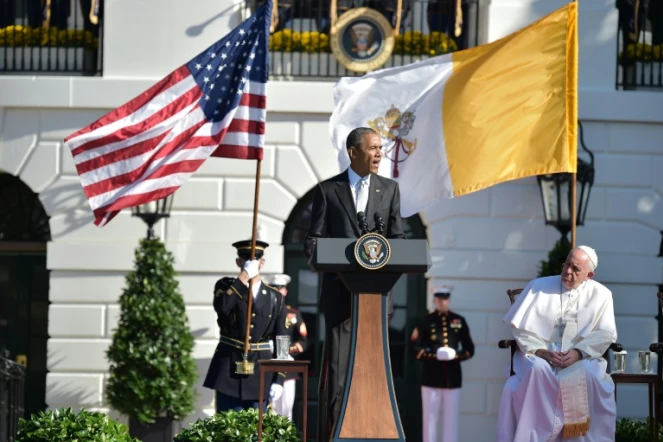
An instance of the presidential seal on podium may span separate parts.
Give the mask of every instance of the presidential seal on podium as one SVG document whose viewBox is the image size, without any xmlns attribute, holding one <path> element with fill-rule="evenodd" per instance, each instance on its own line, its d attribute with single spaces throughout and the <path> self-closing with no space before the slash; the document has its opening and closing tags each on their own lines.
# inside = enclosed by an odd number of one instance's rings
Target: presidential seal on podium
<svg viewBox="0 0 663 442">
<path fill-rule="evenodd" d="M 370 270 L 376 270 L 385 266 L 389 261 L 391 254 L 391 248 L 386 238 L 378 233 L 366 233 L 357 240 L 354 250 L 354 255 L 357 262 L 361 267 Z"/>
<path fill-rule="evenodd" d="M 331 30 L 331 49 L 336 58 L 346 69 L 356 72 L 368 72 L 379 68 L 386 63 L 392 53 L 395 42 L 392 28 L 388 20 L 379 11 L 366 7 L 362 7 L 349 10 L 339 17 Z"/>
</svg>

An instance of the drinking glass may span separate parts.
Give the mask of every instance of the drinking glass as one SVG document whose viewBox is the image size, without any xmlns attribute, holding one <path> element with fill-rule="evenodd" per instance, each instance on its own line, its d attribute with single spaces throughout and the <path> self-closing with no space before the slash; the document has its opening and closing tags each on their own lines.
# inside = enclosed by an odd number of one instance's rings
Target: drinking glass
<svg viewBox="0 0 663 442">
<path fill-rule="evenodd" d="M 276 338 L 276 359 L 285 360 L 289 359 L 289 355 L 290 337 L 287 335 L 277 335 Z"/>
<path fill-rule="evenodd" d="M 618 352 L 614 352 L 615 366 L 615 368 L 613 372 L 618 373 L 622 373 L 625 371 L 626 365 L 626 358 L 627 352 L 625 351 L 622 351 Z"/>
<path fill-rule="evenodd" d="M 650 352 L 648 351 L 640 351 L 638 354 L 640 366 L 641 373 L 649 373 L 651 369 L 650 360 Z"/>
</svg>

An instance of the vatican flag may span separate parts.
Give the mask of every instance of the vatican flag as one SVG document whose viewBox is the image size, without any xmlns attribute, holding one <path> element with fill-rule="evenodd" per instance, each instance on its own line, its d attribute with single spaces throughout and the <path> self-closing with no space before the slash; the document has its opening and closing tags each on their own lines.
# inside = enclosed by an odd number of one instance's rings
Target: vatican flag
<svg viewBox="0 0 663 442">
<path fill-rule="evenodd" d="M 344 77 L 334 86 L 335 108 L 330 119 L 330 132 L 342 169 L 350 166 L 345 141 L 350 130 L 359 127 L 372 127 L 382 135 L 383 153 L 379 174 L 398 180 L 401 193 L 401 212 L 404 217 L 413 215 L 439 199 L 460 196 L 511 180 L 535 175 L 576 171 L 577 153 L 576 127 L 577 123 L 577 3 L 573 2 L 527 27 L 492 43 L 403 66 L 376 71 L 361 77 Z"/>
</svg>

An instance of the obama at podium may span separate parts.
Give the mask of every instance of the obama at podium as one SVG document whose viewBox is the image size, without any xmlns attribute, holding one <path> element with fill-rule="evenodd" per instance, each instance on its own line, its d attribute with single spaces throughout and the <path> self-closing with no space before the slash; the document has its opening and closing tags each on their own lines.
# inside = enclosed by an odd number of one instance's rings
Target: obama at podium
<svg viewBox="0 0 663 442">
<path fill-rule="evenodd" d="M 379 223 L 385 238 L 405 238 L 400 211 L 400 194 L 397 182 L 377 175 L 380 162 L 383 158 L 381 137 L 372 129 L 363 127 L 352 130 L 345 141 L 350 161 L 350 167 L 338 175 L 318 184 L 314 194 L 310 227 L 305 243 L 305 254 L 310 258 L 317 243 L 317 238 L 360 238 L 362 231 L 357 216 L 360 212 L 365 215 L 368 230 L 372 232 Z M 325 354 L 323 358 L 327 370 L 326 385 L 328 392 L 326 400 L 328 422 L 326 430 L 331 431 L 338 419 L 349 359 L 351 336 L 351 293 L 336 274 L 323 273 L 319 305 L 325 317 Z M 390 295 L 388 301 L 389 316 L 394 312 Z"/>
</svg>

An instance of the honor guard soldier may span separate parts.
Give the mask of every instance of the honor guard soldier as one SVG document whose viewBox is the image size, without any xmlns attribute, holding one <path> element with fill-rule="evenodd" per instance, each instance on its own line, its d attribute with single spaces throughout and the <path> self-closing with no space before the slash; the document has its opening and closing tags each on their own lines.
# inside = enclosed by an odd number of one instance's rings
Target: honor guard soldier
<svg viewBox="0 0 663 442">
<path fill-rule="evenodd" d="M 416 358 L 424 361 L 421 381 L 423 426 L 423 442 L 458 442 L 458 429 L 460 390 L 462 383 L 461 362 L 472 357 L 474 353 L 474 346 L 467 323 L 463 317 L 449 310 L 450 297 L 453 286 L 440 286 L 434 292 L 435 311 L 425 316 L 412 332 L 411 339 L 415 344 Z M 438 431 L 438 423 L 442 420 L 442 435 Z"/>
<path fill-rule="evenodd" d="M 285 325 L 287 334 L 290 338 L 290 345 L 289 352 L 291 357 L 295 357 L 305 351 L 307 342 L 307 330 L 301 314 L 298 310 L 286 304 L 286 316 Z M 284 391 L 280 398 L 272 403 L 272 407 L 275 412 L 292 420 L 292 411 L 294 406 L 296 381 L 299 377 L 297 373 L 286 373 L 286 379 L 284 383 Z M 285 300 L 288 292 L 287 286 L 291 280 L 290 276 L 283 274 L 279 275 L 275 275 L 270 281 L 269 285 L 279 291 Z"/>
<path fill-rule="evenodd" d="M 273 359 L 270 340 L 275 340 L 275 335 L 285 335 L 286 310 L 283 297 L 279 292 L 263 283 L 260 277 L 260 271 L 265 261 L 263 257 L 267 242 L 256 240 L 255 259 L 250 261 L 251 241 L 247 240 L 234 243 L 238 256 L 235 263 L 242 270 L 237 278 L 222 278 L 215 284 L 213 305 L 217 314 L 217 322 L 220 328 L 220 341 L 216 349 L 203 386 L 216 390 L 216 411 L 237 410 L 258 407 L 259 393 L 259 372 L 256 362 L 261 359 Z M 254 364 L 253 373 L 240 374 L 237 367 L 243 360 L 248 302 L 248 296 L 253 296 L 253 300 L 250 327 L 248 361 Z M 264 396 L 272 402 L 280 397 L 283 391 L 284 373 L 266 373 Z M 253 279 L 252 294 L 248 293 L 249 279 Z"/>
</svg>

